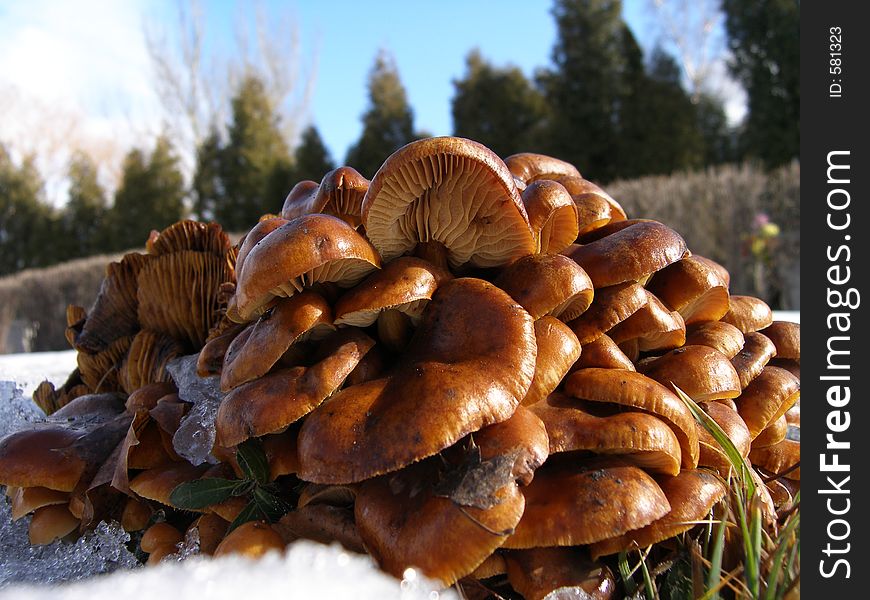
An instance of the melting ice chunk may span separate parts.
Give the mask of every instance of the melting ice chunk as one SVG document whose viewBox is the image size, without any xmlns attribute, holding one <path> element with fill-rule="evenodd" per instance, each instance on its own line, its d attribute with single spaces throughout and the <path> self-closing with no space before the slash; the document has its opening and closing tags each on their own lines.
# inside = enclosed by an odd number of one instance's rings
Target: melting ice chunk
<svg viewBox="0 0 870 600">
<path fill-rule="evenodd" d="M 174 359 L 167 364 L 167 369 L 177 386 L 180 400 L 194 404 L 182 421 L 173 438 L 173 447 L 178 454 L 193 465 L 198 465 L 208 462 L 214 464 L 219 462 L 211 453 L 215 438 L 215 420 L 223 395 L 220 389 L 220 376 L 216 375 L 203 378 L 198 376 L 196 366 L 198 355 L 190 355 Z"/>
</svg>

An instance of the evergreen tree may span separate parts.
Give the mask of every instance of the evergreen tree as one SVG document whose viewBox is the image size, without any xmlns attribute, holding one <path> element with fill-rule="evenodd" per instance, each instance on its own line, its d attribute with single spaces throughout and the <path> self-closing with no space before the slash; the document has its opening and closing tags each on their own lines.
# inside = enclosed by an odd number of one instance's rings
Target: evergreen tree
<svg viewBox="0 0 870 600">
<path fill-rule="evenodd" d="M 595 180 L 610 180 L 617 174 L 616 159 L 619 149 L 619 113 L 622 102 L 630 91 L 626 83 L 625 25 L 621 16 L 622 6 L 620 0 L 556 0 L 553 12 L 557 27 L 557 41 L 552 53 L 553 69 L 541 73 L 539 80 L 551 111 L 547 134 L 549 153 L 574 164 L 585 175 Z"/>
<path fill-rule="evenodd" d="M 152 230 L 161 230 L 183 217 L 184 181 L 178 165 L 178 160 L 166 138 L 160 137 L 149 157 L 140 149 L 131 150 L 124 159 L 121 184 L 115 194 L 113 207 L 110 211 L 111 235 L 111 247 L 118 251 L 143 246 Z"/>
<path fill-rule="evenodd" d="M 769 166 L 782 164 L 799 155 L 800 83 L 799 73 L 800 57 L 800 4 L 798 0 L 723 0 L 722 7 L 726 17 L 726 28 L 733 57 L 731 69 L 736 78 L 742 83 L 748 94 L 748 114 L 742 141 L 743 148 L 749 156 L 759 158 Z"/>
<path fill-rule="evenodd" d="M 218 203 L 225 195 L 221 178 L 221 165 L 223 146 L 219 132 L 213 127 L 208 135 L 196 149 L 196 164 L 191 187 L 193 215 L 199 220 L 208 221 L 215 219 Z"/>
<path fill-rule="evenodd" d="M 107 215 L 108 211 L 106 195 L 98 180 L 97 166 L 87 154 L 79 152 L 72 157 L 68 170 L 69 186 L 69 199 L 61 215 L 62 242 L 65 247 L 65 258 L 83 257 L 101 253 L 109 250 Z"/>
<path fill-rule="evenodd" d="M 406 94 L 393 58 L 390 54 L 382 50 L 377 57 L 368 79 L 369 106 L 362 118 L 363 130 L 359 140 L 348 151 L 345 163 L 354 168 L 367 178 L 371 179 L 387 157 L 399 148 L 415 139 L 413 127 L 413 113 L 408 103 Z"/>
<path fill-rule="evenodd" d="M 528 81 L 519 68 L 513 66 L 501 68 L 494 67 L 483 58 L 479 50 L 475 49 L 466 56 L 466 73 L 462 79 L 453 81 L 455 91 L 452 101 L 452 111 L 454 135 L 470 138 L 482 143 L 503 157 L 522 151 L 534 151 L 538 149 L 544 115 L 544 101 L 540 92 Z"/>
<path fill-rule="evenodd" d="M 295 152 L 295 180 L 311 180 L 320 182 L 326 173 L 336 168 L 328 151 L 315 125 L 311 125 L 303 131 L 300 143 Z"/>
<path fill-rule="evenodd" d="M 27 268 L 45 266 L 58 260 L 56 240 L 56 218 L 52 209 L 43 199 L 43 183 L 32 158 L 27 158 L 17 165 L 4 145 L 0 143 L 0 277 Z"/>
<path fill-rule="evenodd" d="M 287 193 L 293 184 L 290 154 L 285 140 L 281 132 L 278 114 L 261 80 L 254 75 L 245 77 L 232 101 L 232 121 L 228 129 L 228 142 L 220 152 L 220 189 L 215 191 L 214 218 L 226 229 L 232 231 L 246 231 L 255 224 L 262 214 L 278 212 Z"/>
<path fill-rule="evenodd" d="M 724 107 L 721 100 L 709 94 L 701 93 L 695 106 L 699 129 L 704 145 L 704 164 L 709 165 L 722 164 L 736 160 L 735 145 L 733 138 L 733 133 L 729 127 Z"/>
</svg>

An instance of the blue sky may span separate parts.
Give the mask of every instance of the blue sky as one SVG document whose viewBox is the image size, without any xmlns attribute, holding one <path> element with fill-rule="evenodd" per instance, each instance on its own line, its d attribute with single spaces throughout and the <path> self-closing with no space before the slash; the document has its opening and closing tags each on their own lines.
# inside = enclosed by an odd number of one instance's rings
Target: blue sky
<svg viewBox="0 0 870 600">
<path fill-rule="evenodd" d="M 108 164 L 106 179 L 111 183 L 124 152 L 157 132 L 162 116 L 151 84 L 153 77 L 144 42 L 143 19 L 170 32 L 175 27 L 176 3 L 172 0 L 77 0 L 71 3 L 60 0 L 0 0 L 0 112 L 0 140 L 21 152 L 37 154 L 48 182 L 49 198 L 62 196 L 62 177 L 71 144 L 83 148 Z M 415 128 L 437 135 L 451 134 L 450 100 L 453 94 L 452 81 L 463 76 L 466 53 L 476 46 L 495 65 L 515 64 L 529 77 L 537 67 L 548 66 L 556 35 L 550 1 L 515 0 L 485 1 L 442 0 L 438 2 L 266 0 L 259 5 L 274 26 L 292 22 L 300 33 L 299 54 L 303 60 L 302 70 L 317 74 L 306 119 L 316 124 L 335 161 L 340 163 L 361 130 L 360 118 L 367 105 L 366 78 L 380 47 L 393 53 L 415 115 Z M 251 2 L 202 0 L 209 51 L 232 53 L 237 24 L 254 12 Z M 658 39 L 651 27 L 650 0 L 625 0 L 624 16 L 644 48 L 650 48 Z"/>
</svg>

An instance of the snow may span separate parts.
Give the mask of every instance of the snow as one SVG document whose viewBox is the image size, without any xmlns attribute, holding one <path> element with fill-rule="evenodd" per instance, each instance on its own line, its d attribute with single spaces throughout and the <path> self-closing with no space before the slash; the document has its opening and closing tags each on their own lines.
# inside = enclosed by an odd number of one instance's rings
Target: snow
<svg viewBox="0 0 870 600">
<path fill-rule="evenodd" d="M 0 597 L 4 600 L 97 600 L 124 597 L 238 599 L 255 592 L 263 597 L 385 599 L 417 600 L 459 599 L 452 590 L 439 590 L 439 586 L 408 569 L 402 582 L 380 571 L 370 557 L 349 553 L 337 545 L 329 546 L 303 541 L 292 543 L 283 554 L 274 553 L 255 561 L 231 556 L 214 559 L 196 554 L 196 540 L 187 540 L 179 550 L 184 560 L 166 560 L 156 567 L 142 567 L 126 546 L 130 538 L 117 523 L 100 523 L 95 530 L 72 542 L 59 541 L 43 547 L 31 547 L 28 541 L 29 516 L 12 523 L 4 488 L 0 485 Z M 0 355 L 0 438 L 45 418 L 30 399 L 33 390 L 45 379 L 60 387 L 75 367 L 75 352 Z"/>
</svg>

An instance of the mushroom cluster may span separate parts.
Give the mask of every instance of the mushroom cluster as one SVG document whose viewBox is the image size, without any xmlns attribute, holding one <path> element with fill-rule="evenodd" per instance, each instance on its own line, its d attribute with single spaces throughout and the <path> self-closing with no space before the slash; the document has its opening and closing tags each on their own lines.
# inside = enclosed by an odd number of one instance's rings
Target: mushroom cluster
<svg viewBox="0 0 870 600">
<path fill-rule="evenodd" d="M 619 203 L 564 161 L 530 152 L 502 158 L 475 141 L 445 136 L 413 142 L 389 156 L 370 182 L 349 166 L 294 186 L 277 215 L 266 215 L 233 247 L 217 225 L 181 222 L 148 239 L 147 250 L 111 265 L 92 311 L 70 307 L 68 338 L 79 353 L 78 368 L 58 391 L 46 383 L 35 396 L 50 415 L 46 422 L 0 440 L 0 484 L 7 485 L 15 519 L 32 512 L 31 539 L 35 545 L 73 534 L 100 519 L 117 518 L 128 531 L 142 531 L 139 547 L 154 563 L 186 543 L 208 554 L 239 552 L 254 556 L 301 538 L 340 543 L 350 550 L 369 553 L 384 570 L 399 577 L 410 566 L 444 585 L 503 585 L 530 599 L 567 586 L 601 599 L 615 595 L 614 554 L 667 541 L 708 518 L 725 495 L 731 464 L 725 450 L 696 419 L 681 393 L 695 400 L 767 482 L 757 487 L 772 526 L 799 490 L 799 325 L 773 321 L 770 308 L 760 299 L 729 294 L 729 272 L 712 260 L 692 254 L 680 234 L 658 221 L 628 218 Z M 179 453 L 178 438 L 191 405 L 169 366 L 194 354 L 196 377 L 214 387 L 213 443 L 207 461 L 193 461 Z"/>
</svg>

